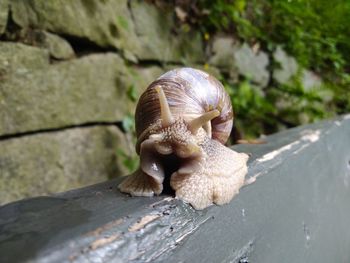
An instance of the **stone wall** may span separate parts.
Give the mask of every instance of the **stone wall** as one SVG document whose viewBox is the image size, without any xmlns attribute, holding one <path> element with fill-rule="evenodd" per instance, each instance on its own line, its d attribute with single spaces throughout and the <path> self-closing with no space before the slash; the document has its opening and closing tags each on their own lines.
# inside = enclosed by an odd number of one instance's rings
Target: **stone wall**
<svg viewBox="0 0 350 263">
<path fill-rule="evenodd" d="M 137 98 L 148 84 L 166 70 L 184 65 L 203 68 L 217 76 L 224 74 L 238 80 L 240 76 L 248 77 L 256 87 L 265 87 L 272 78 L 281 82 L 287 82 L 297 71 L 297 63 L 281 49 L 271 56 L 254 47 L 240 43 L 230 36 L 216 36 L 207 41 L 203 39 L 200 33 L 179 24 L 171 6 L 155 6 L 145 1 L 109 0 L 102 1 L 94 0 L 58 1 L 36 0 L 1 0 L 0 6 L 0 204 L 26 197 L 53 193 L 94 183 L 128 173 L 121 156 L 117 154 L 119 148 L 127 156 L 135 155 L 130 137 L 122 131 L 122 121 L 133 114 Z M 277 71 L 268 70 L 271 58 L 277 60 L 283 66 Z"/>
</svg>

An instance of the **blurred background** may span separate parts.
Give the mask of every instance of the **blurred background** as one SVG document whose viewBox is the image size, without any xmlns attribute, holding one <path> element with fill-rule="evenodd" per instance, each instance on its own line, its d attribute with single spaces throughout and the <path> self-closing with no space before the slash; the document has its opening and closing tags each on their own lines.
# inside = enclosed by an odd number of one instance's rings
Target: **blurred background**
<svg viewBox="0 0 350 263">
<path fill-rule="evenodd" d="M 0 0 L 0 205 L 26 197 L 53 193 L 88 185 L 126 174 L 136 169 L 139 160 L 135 153 L 134 112 L 137 100 L 147 85 L 166 71 L 176 67 L 189 66 L 204 70 L 212 74 L 222 82 L 230 95 L 235 113 L 235 123 L 230 144 L 242 140 L 250 142 L 272 133 L 350 112 L 349 76 L 350 32 L 350 2 L 346 0 L 327 1 L 323 0 L 231 0 L 177 0 L 173 1 L 103 0 L 50 1 L 42 0 Z"/>
</svg>

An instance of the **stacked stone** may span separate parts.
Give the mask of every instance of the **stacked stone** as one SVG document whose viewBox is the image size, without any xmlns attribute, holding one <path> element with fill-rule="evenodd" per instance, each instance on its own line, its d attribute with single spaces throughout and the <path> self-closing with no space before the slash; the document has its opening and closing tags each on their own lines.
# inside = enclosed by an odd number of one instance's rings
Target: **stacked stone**
<svg viewBox="0 0 350 263">
<path fill-rule="evenodd" d="M 0 6 L 0 204 L 26 197 L 53 193 L 99 182 L 110 178 L 128 173 L 121 156 L 117 154 L 118 149 L 130 156 L 135 155 L 130 136 L 120 129 L 123 119 L 133 115 L 137 98 L 150 82 L 169 69 L 181 66 L 191 66 L 204 69 L 217 76 L 228 72 L 233 79 L 242 76 L 248 77 L 257 88 L 266 87 L 272 75 L 267 69 L 270 63 L 269 56 L 255 47 L 242 44 L 228 36 L 213 37 L 208 40 L 203 39 L 200 32 L 178 24 L 174 14 L 174 7 L 166 5 L 159 7 L 143 1 L 112 0 L 106 1 L 93 0 L 61 1 L 31 0 L 1 0 Z M 289 77 L 277 72 L 274 78 L 288 81 Z"/>
</svg>

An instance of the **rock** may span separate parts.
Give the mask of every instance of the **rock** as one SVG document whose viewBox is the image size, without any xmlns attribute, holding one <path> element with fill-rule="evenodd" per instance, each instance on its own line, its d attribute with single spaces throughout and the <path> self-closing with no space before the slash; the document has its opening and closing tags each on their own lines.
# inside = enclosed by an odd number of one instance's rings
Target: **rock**
<svg viewBox="0 0 350 263">
<path fill-rule="evenodd" d="M 308 90 L 320 88 L 321 84 L 322 86 L 322 81 L 320 77 L 311 71 L 307 70 L 303 70 L 301 78 L 301 82 L 305 90 Z"/>
<path fill-rule="evenodd" d="M 235 63 L 237 67 L 240 74 L 248 78 L 256 84 L 263 87 L 268 84 L 269 77 L 269 73 L 266 67 L 268 66 L 269 60 L 267 54 L 261 51 L 256 54 L 254 52 L 245 42 L 241 47 L 234 52 Z"/>
<path fill-rule="evenodd" d="M 297 77 L 303 87 L 305 91 L 312 91 L 316 93 L 320 96 L 324 102 L 328 102 L 332 100 L 333 96 L 333 92 L 329 89 L 325 87 L 322 87 L 322 79 L 318 75 L 313 72 L 306 69 L 301 69 L 300 73 L 302 74 L 298 73 L 299 67 L 295 59 L 287 54 L 281 47 L 277 47 L 276 51 L 273 53 L 273 57 L 276 62 L 280 65 L 280 68 L 274 70 L 273 75 L 274 80 L 281 84 L 295 85 L 293 77 Z M 306 118 L 302 117 L 301 123 L 307 123 Z"/>
<path fill-rule="evenodd" d="M 220 80 L 220 77 L 222 77 L 222 75 L 220 71 L 217 67 L 212 66 L 208 64 L 190 64 L 186 65 L 186 66 L 190 67 L 204 71 Z M 164 66 L 164 73 L 166 72 L 183 66 L 175 64 L 168 64 Z"/>
<path fill-rule="evenodd" d="M 127 0 L 100 1 L 94 0 L 91 1 L 79 0 L 68 3 L 60 1 L 35 0 L 31 1 L 13 0 L 11 4 L 12 15 L 14 22 L 24 28 L 38 28 L 57 33 L 69 35 L 74 37 L 87 39 L 104 47 L 115 46 L 118 33 L 117 23 L 118 17 L 121 13 L 128 14 L 127 9 Z"/>
<path fill-rule="evenodd" d="M 43 47 L 47 48 L 51 56 L 56 59 L 69 59 L 74 57 L 74 51 L 70 44 L 64 39 L 60 37 L 57 35 L 47 32 L 42 32 L 43 38 L 42 47 Z"/>
<path fill-rule="evenodd" d="M 0 141 L 0 202 L 1 204 L 27 197 L 50 194 L 63 191 L 104 181 L 118 175 L 127 174 L 117 153 L 117 149 L 127 149 L 125 136 L 119 129 L 113 126 L 103 127 L 99 127 L 91 127 L 70 129 L 57 132 L 44 133 Z"/>
<path fill-rule="evenodd" d="M 203 42 L 201 34 L 199 31 L 192 30 L 188 31 L 181 29 L 175 35 L 171 35 L 169 39 L 169 45 L 173 47 L 172 51 L 174 54 L 173 58 L 170 61 L 181 63 L 185 65 L 189 64 L 202 63 L 206 60 L 205 57 Z"/>
<path fill-rule="evenodd" d="M 0 35 L 5 32 L 6 27 L 8 18 L 9 8 L 9 4 L 8 0 L 1 0 L 0 3 Z"/>
<path fill-rule="evenodd" d="M 237 46 L 236 42 L 233 37 L 227 36 L 218 36 L 214 38 L 212 45 L 212 51 L 213 55 L 210 57 L 209 62 L 212 65 L 218 67 L 224 71 L 228 71 L 232 70 L 235 66 L 234 59 L 234 52 L 237 48 Z"/>
<path fill-rule="evenodd" d="M 123 61 L 118 55 L 110 53 L 86 56 L 81 58 L 49 65 L 47 60 L 48 54 L 40 49 L 18 44 L 8 44 L 5 49 L 9 52 L 3 52 L 0 59 L 3 71 L 0 89 L 0 135 L 56 128 L 95 122 L 113 122 L 122 120 L 126 114 L 134 113 L 135 103 L 128 98 L 127 89 L 133 82 Z M 22 61 L 26 62 L 18 68 L 17 67 Z M 3 57 L 8 58 L 3 61 Z M 30 64 L 33 59 L 33 65 Z"/>
<path fill-rule="evenodd" d="M 120 49 L 124 57 L 134 62 L 138 60 L 155 60 L 181 62 L 185 60 L 203 61 L 204 55 L 203 47 L 201 37 L 199 32 L 185 32 L 180 30 L 175 37 L 171 31 L 175 28 L 173 9 L 159 9 L 154 5 L 141 1 L 131 1 L 128 8 L 128 0 L 115 0 L 103 1 L 93 0 L 87 1 L 83 0 L 67 3 L 60 1 L 35 0 L 31 1 L 13 0 L 11 4 L 12 15 L 15 23 L 24 28 L 38 28 L 59 34 L 67 35 L 87 40 L 105 48 L 113 47 Z"/>
<path fill-rule="evenodd" d="M 149 67 L 139 67 L 129 68 L 129 72 L 132 77 L 135 84 L 132 85 L 138 85 L 138 89 L 141 93 L 136 95 L 139 97 L 144 90 L 148 87 L 148 85 L 159 77 L 164 73 L 165 73 L 165 70 L 158 66 L 151 66 Z"/>
<path fill-rule="evenodd" d="M 130 4 L 132 15 L 134 22 L 135 30 L 138 40 L 139 47 L 135 51 L 136 56 L 140 59 L 145 60 L 156 59 L 158 60 L 162 58 L 162 60 L 167 61 L 173 57 L 172 46 L 169 42 L 170 40 L 170 30 L 173 20 L 168 10 L 161 12 L 155 7 L 152 5 L 144 3 L 140 1 L 131 1 Z"/>
<path fill-rule="evenodd" d="M 277 47 L 276 51 L 273 54 L 273 59 L 279 64 L 279 68 L 275 69 L 273 72 L 273 76 L 274 80 L 281 84 L 286 84 L 290 81 L 292 77 L 296 75 L 298 70 L 298 65 L 295 59 L 287 54 L 281 47 Z"/>
<path fill-rule="evenodd" d="M 118 20 L 118 26 L 120 34 L 119 45 L 127 59 L 136 60 L 158 60 L 164 62 L 172 62 L 197 61 L 195 62 L 203 61 L 204 55 L 204 50 L 200 33 L 193 31 L 187 31 L 183 29 L 177 29 L 175 36 L 172 31 L 175 29 L 173 8 L 166 8 L 160 9 L 155 6 L 144 1 L 131 1 L 129 12 L 132 19 L 120 16 Z"/>
<path fill-rule="evenodd" d="M 273 77 L 276 82 L 280 84 L 284 84 L 293 87 L 300 85 L 302 86 L 305 92 L 313 92 L 313 95 L 318 95 L 321 100 L 325 103 L 330 102 L 333 98 L 333 92 L 328 88 L 322 85 L 322 79 L 315 73 L 306 69 L 299 68 L 299 66 L 294 58 L 288 55 L 281 47 L 277 47 L 276 51 L 273 54 L 273 59 L 281 66 L 273 71 Z M 305 107 L 310 106 L 314 109 L 320 112 L 326 112 L 325 105 L 316 101 L 309 102 L 301 97 L 294 96 L 286 93 L 278 95 L 278 100 L 275 106 L 282 111 L 294 113 L 289 116 L 284 118 L 292 123 L 298 123 L 305 124 L 313 121 L 310 112 L 305 112 Z"/>
<path fill-rule="evenodd" d="M 324 103 L 328 103 L 332 101 L 334 97 L 334 91 L 329 86 L 323 84 L 322 78 L 320 76 L 313 72 L 308 70 L 302 70 L 301 82 L 305 91 L 313 92 L 313 93 L 318 95 L 319 97 L 323 102 L 323 106 L 322 108 L 326 108 Z"/>
<path fill-rule="evenodd" d="M 207 64 L 201 65 L 203 64 L 197 64 L 193 66 L 193 67 L 197 69 L 202 70 L 213 76 L 219 80 L 222 78 L 222 72 L 216 67 L 211 66 Z"/>
<path fill-rule="evenodd" d="M 0 78 L 5 81 L 0 85 L 0 90 L 3 89 L 4 82 L 11 76 L 6 74 L 12 74 L 21 75 L 29 73 L 29 72 L 47 68 L 49 65 L 49 55 L 47 51 L 39 48 L 33 47 L 19 43 L 7 42 L 0 42 Z M 4 97 L 1 97 L 0 103 L 2 104 Z"/>
<path fill-rule="evenodd" d="M 7 39 L 11 41 L 10 44 L 20 41 L 22 43 L 26 45 L 21 49 L 25 52 L 29 53 L 27 46 L 39 47 L 42 48 L 39 52 L 45 52 L 44 48 L 48 51 L 51 58 L 57 59 L 61 60 L 74 58 L 75 54 L 73 49 L 69 43 L 64 39 L 57 35 L 41 30 L 36 30 L 29 29 L 23 30 L 18 31 L 12 35 L 8 34 Z M 0 45 L 6 45 L 6 42 L 0 42 Z M 8 53 L 9 51 L 2 50 L 4 53 Z M 7 45 L 7 47 L 11 47 L 11 45 Z M 12 47 L 16 47 L 13 44 Z M 33 48 L 33 52 L 36 53 L 34 50 Z M 21 66 L 20 64 L 16 66 Z"/>
</svg>

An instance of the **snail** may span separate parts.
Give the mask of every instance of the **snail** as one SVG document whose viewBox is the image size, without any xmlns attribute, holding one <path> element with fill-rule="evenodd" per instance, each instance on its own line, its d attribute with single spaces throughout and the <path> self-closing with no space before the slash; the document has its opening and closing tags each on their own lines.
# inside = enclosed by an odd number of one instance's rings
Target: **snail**
<svg viewBox="0 0 350 263">
<path fill-rule="evenodd" d="M 221 205 L 230 202 L 243 185 L 247 171 L 248 154 L 238 153 L 225 146 L 233 125 L 233 113 L 230 98 L 219 81 L 203 71 L 191 68 L 179 68 L 167 72 L 151 83 L 139 99 L 136 109 L 135 118 L 137 140 L 136 150 L 140 157 L 140 166 L 134 173 L 128 176 L 118 187 L 121 192 L 128 193 L 134 196 L 148 196 L 159 195 L 163 190 L 165 181 L 170 170 L 170 186 L 175 192 L 176 197 L 190 204 L 196 209 L 203 209 L 213 204 Z"/>
</svg>

